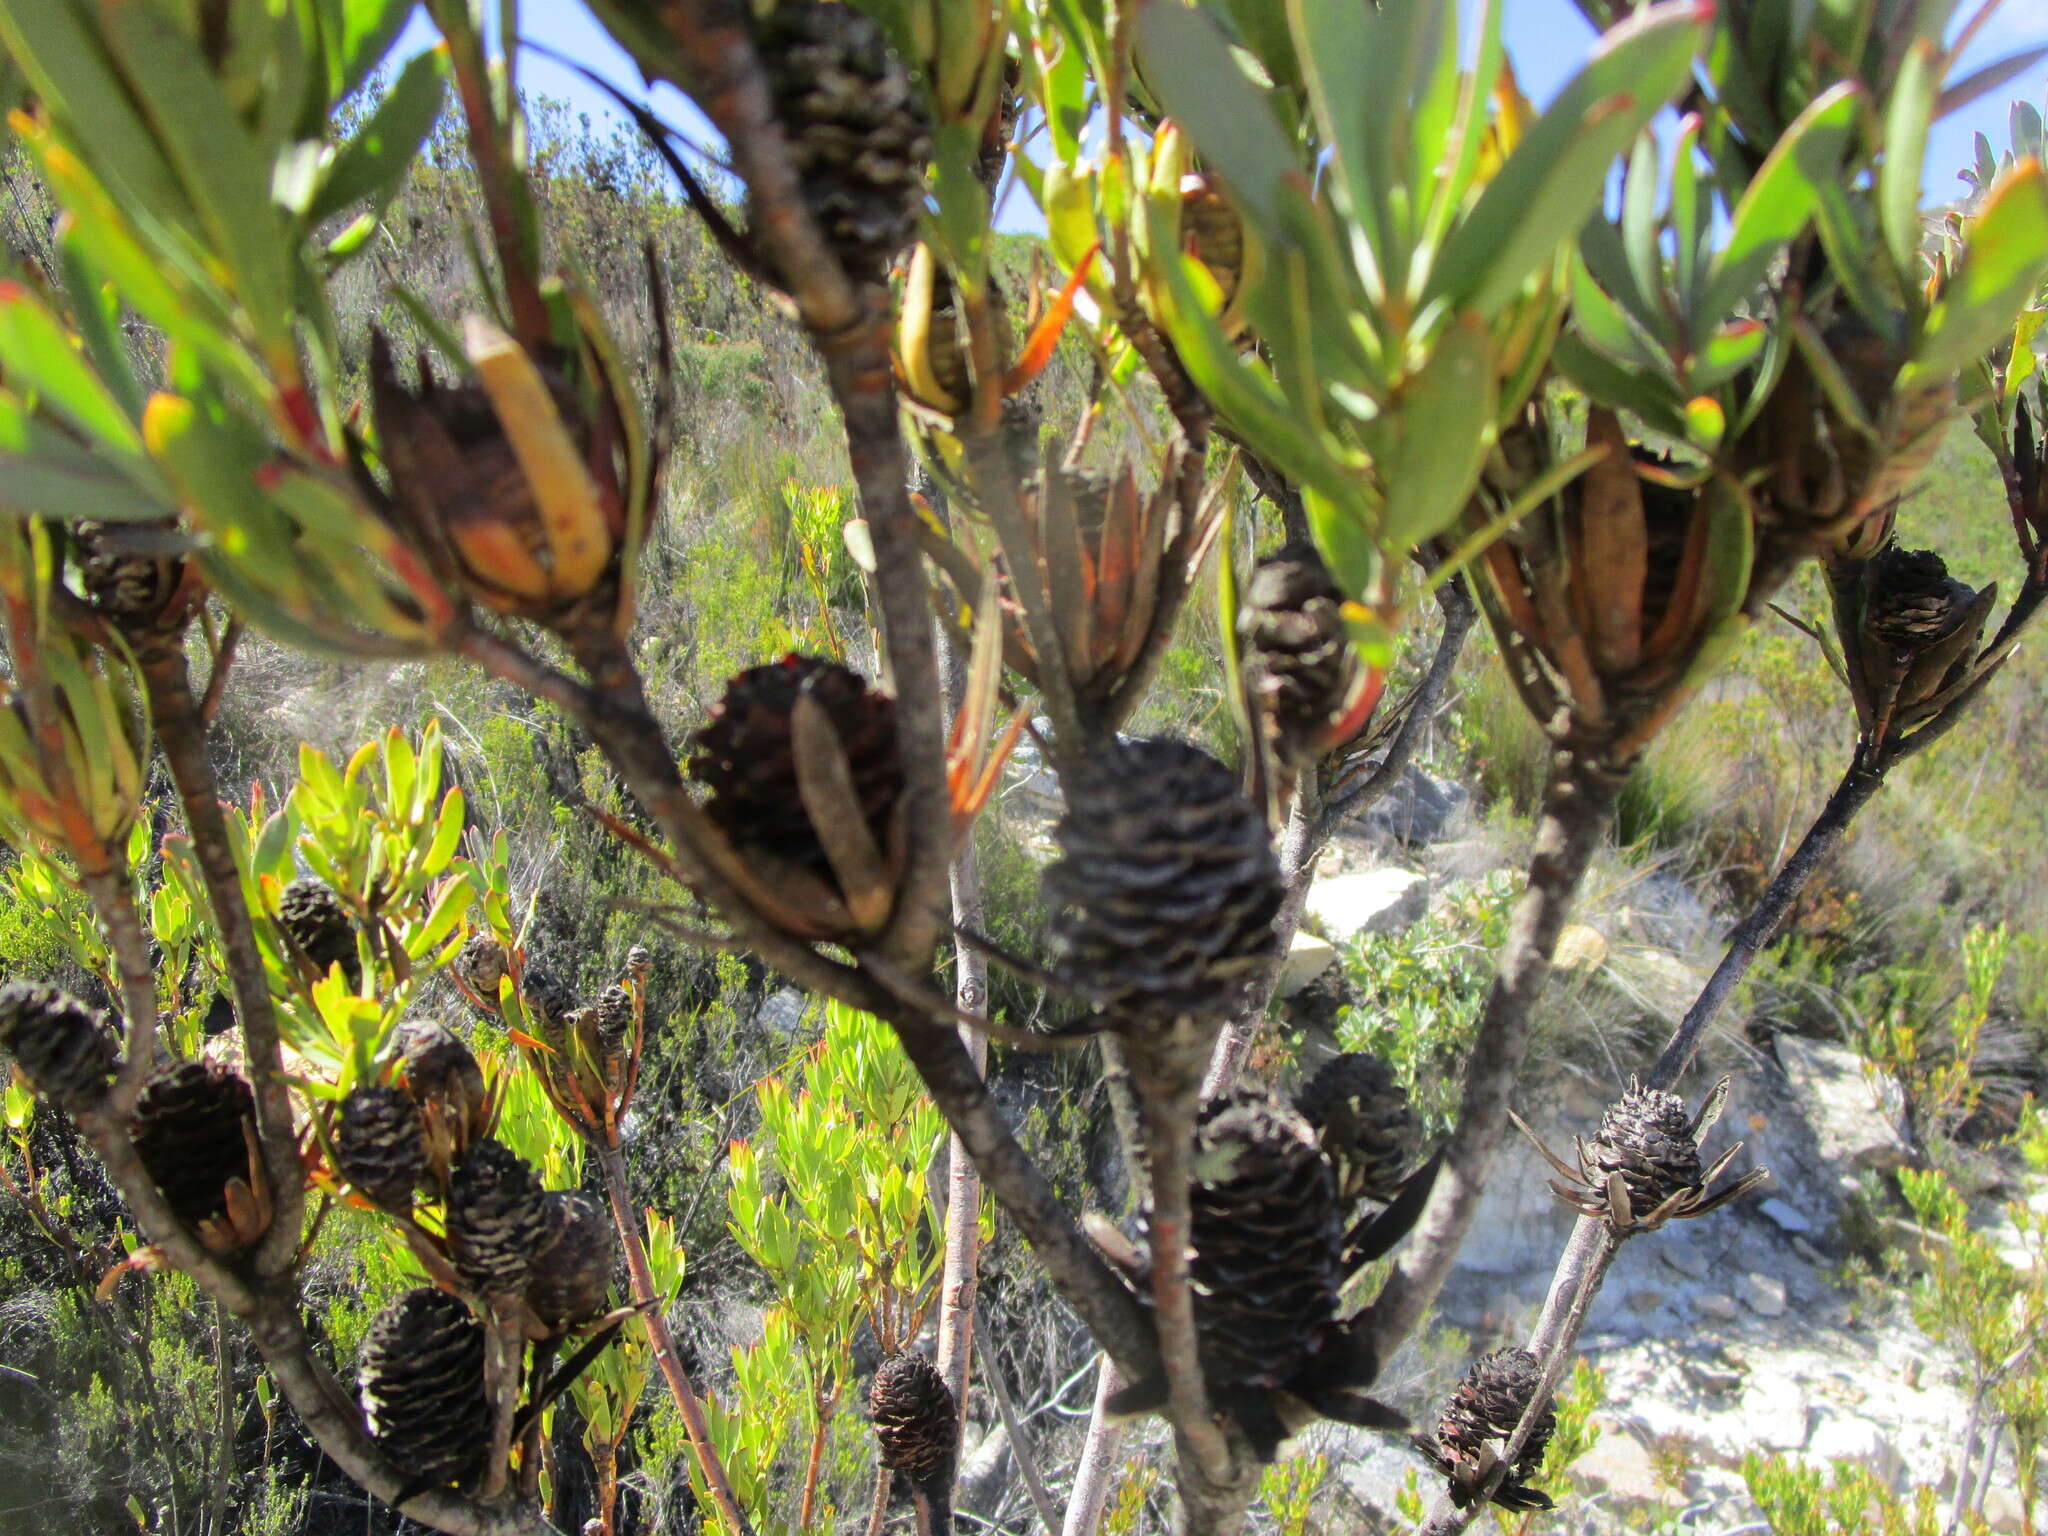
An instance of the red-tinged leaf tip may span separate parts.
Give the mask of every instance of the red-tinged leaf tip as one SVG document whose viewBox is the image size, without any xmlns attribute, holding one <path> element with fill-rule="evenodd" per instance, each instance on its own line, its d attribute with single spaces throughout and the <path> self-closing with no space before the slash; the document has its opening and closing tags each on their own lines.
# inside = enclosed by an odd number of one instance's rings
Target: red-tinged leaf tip
<svg viewBox="0 0 2048 1536">
<path fill-rule="evenodd" d="M 252 478 L 258 487 L 266 492 L 275 491 L 281 484 L 284 477 L 284 467 L 276 461 L 267 461 L 252 471 Z"/>
<path fill-rule="evenodd" d="M 25 286 L 16 279 L 0 279 L 0 303 L 13 303 L 26 299 L 28 295 Z"/>
</svg>

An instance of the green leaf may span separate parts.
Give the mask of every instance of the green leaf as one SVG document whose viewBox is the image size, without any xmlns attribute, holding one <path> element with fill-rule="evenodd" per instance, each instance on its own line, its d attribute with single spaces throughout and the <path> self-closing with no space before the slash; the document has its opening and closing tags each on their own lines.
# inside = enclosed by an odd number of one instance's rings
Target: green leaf
<svg viewBox="0 0 2048 1536">
<path fill-rule="evenodd" d="M 1279 199 L 1281 182 L 1287 178 L 1303 179 L 1292 148 L 1261 92 L 1238 64 L 1215 23 L 1205 12 L 1175 4 L 1151 4 L 1139 9 L 1135 35 L 1145 74 L 1171 115 L 1230 184 L 1248 217 L 1269 243 L 1279 238 Z"/>
<path fill-rule="evenodd" d="M 1662 294 L 1666 286 L 1659 242 L 1660 232 L 1657 205 L 1659 160 L 1656 136 L 1648 131 L 1638 135 L 1631 152 L 1623 187 L 1621 230 L 1623 250 L 1638 291 L 1648 295 Z M 1659 337 L 1667 334 L 1670 320 L 1660 304 L 1649 315 L 1641 317 Z"/>
<path fill-rule="evenodd" d="M 1557 336 L 1551 359 L 1561 373 L 1598 403 L 1633 412 L 1656 431 L 1681 440 L 1690 435 L 1681 400 L 1669 380 L 1660 373 L 1633 367 L 1599 353 L 1569 329 Z"/>
<path fill-rule="evenodd" d="M 1940 84 L 1941 59 L 1934 42 L 1922 38 L 1908 48 L 1896 77 L 1885 113 L 1883 157 L 1877 173 L 1877 194 L 1881 228 L 1893 259 L 1904 273 L 1917 268 L 1921 240 L 1920 207 L 1920 178 Z"/>
<path fill-rule="evenodd" d="M 1937 384 L 2010 335 L 2016 315 L 2037 295 L 2048 272 L 2048 180 L 2038 159 L 2021 161 L 1995 185 L 1980 215 L 1968 225 L 1966 248 L 1959 267 L 1931 311 L 1921 343 L 1899 376 L 1900 390 Z"/>
<path fill-rule="evenodd" d="M 143 6 L 123 5 L 103 10 L 102 28 L 195 207 L 213 254 L 235 274 L 234 292 L 265 349 L 278 349 L 271 366 L 290 366 L 292 302 L 290 247 L 281 237 L 271 200 L 271 169 L 227 103 L 194 42 L 162 16 Z"/>
<path fill-rule="evenodd" d="M 18 397 L 0 391 L 0 506 L 16 513 L 74 519 L 88 517 L 109 520 L 143 520 L 165 517 L 172 509 L 173 501 L 166 488 L 161 494 L 137 485 L 137 469 L 122 466 L 117 457 L 91 452 L 50 421 L 38 418 Z M 149 486 L 162 484 L 153 467 L 141 476 Z"/>
<path fill-rule="evenodd" d="M 132 367 L 121 334 L 121 303 L 119 294 L 104 280 L 87 244 L 76 236 L 76 222 L 67 221 L 57 247 L 66 293 L 72 300 L 72 318 L 98 377 L 130 420 L 139 419 L 145 397 Z"/>
<path fill-rule="evenodd" d="M 1601 39 L 1591 60 L 1532 127 L 1447 241 L 1431 275 L 1423 302 L 1439 299 L 1488 317 L 1512 300 L 1530 277 L 1551 262 L 1598 204 L 1608 167 L 1649 121 L 1690 80 L 1692 63 L 1707 35 L 1707 13 L 1689 0 L 1670 0 L 1645 7 Z"/>
<path fill-rule="evenodd" d="M 1844 81 L 1815 98 L 1775 144 L 1733 212 L 1727 242 L 1691 316 L 1692 341 L 1696 347 L 1747 300 L 1766 277 L 1771 264 L 1801 231 L 1816 210 L 1820 187 L 1835 185 L 1853 136 L 1864 91 L 1859 84 Z"/>
<path fill-rule="evenodd" d="M 1470 317 L 1457 321 L 1443 334 L 1427 363 L 1405 383 L 1398 408 L 1389 418 L 1395 437 L 1392 451 L 1377 460 L 1376 476 L 1386 490 L 1380 541 L 1385 553 L 1401 554 L 1444 531 L 1462 515 L 1494 437 L 1496 382 L 1491 338 L 1485 325 Z"/>
<path fill-rule="evenodd" d="M 64 131 L 74 134 L 93 170 L 160 215 L 176 217 L 185 201 L 157 136 L 140 115 L 101 43 L 96 24 L 77 0 L 0 0 L 0 37 L 5 53 L 20 65 L 39 95 L 62 115 Z"/>
<path fill-rule="evenodd" d="M 0 279 L 0 364 L 13 384 L 33 387 L 44 405 L 90 440 L 130 461 L 143 460 L 143 447 L 135 424 L 80 354 L 72 336 L 25 284 Z"/>
</svg>

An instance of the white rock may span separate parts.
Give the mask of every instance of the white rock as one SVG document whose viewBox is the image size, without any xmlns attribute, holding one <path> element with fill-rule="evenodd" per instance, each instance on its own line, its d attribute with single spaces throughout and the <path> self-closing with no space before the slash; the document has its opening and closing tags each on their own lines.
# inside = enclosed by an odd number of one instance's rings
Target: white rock
<svg viewBox="0 0 2048 1536">
<path fill-rule="evenodd" d="M 1657 1464 L 1648 1448 L 1625 1429 L 1603 1424 L 1601 1435 L 1592 1448 L 1571 1467 L 1574 1478 L 1583 1478 L 1604 1491 L 1610 1500 L 1628 1504 L 1661 1505 L 1669 1494 L 1658 1475 Z"/>
<path fill-rule="evenodd" d="M 1307 919 L 1328 937 L 1337 941 L 1354 935 L 1398 932 L 1421 918 L 1427 909 L 1428 878 L 1419 872 L 1389 867 L 1316 881 L 1305 902 Z"/>
<path fill-rule="evenodd" d="M 1283 999 L 1294 995 L 1329 968 L 1336 959 L 1336 950 L 1329 942 L 1313 935 L 1297 931 L 1294 936 L 1288 954 L 1281 965 L 1274 994 Z"/>
<path fill-rule="evenodd" d="M 1757 1272 L 1750 1272 L 1737 1281 L 1737 1292 L 1742 1302 L 1761 1317 L 1774 1318 L 1784 1315 L 1788 1308 L 1788 1294 L 1785 1284 L 1774 1277 Z"/>
<path fill-rule="evenodd" d="M 1867 1069 L 1861 1057 L 1840 1046 L 1781 1033 L 1775 1041 L 1777 1057 L 1803 1113 L 1815 1135 L 1824 1166 L 1886 1171 L 1906 1165 L 1911 1153 L 1902 1131 L 1903 1097 L 1894 1079 Z"/>
<path fill-rule="evenodd" d="M 1742 1396 L 1736 1418 L 1738 1423 L 1748 1425 L 1750 1444 L 1765 1450 L 1790 1452 L 1804 1449 L 1809 1436 L 1811 1412 L 1806 1394 L 1795 1389 L 1789 1390 L 1781 1383 L 1762 1386 L 1753 1383 Z M 1737 1442 L 1726 1449 L 1740 1456 L 1739 1433 Z"/>
<path fill-rule="evenodd" d="M 802 1022 L 806 1006 L 805 995 L 793 988 L 785 987 L 764 998 L 755 1014 L 755 1023 L 784 1034 L 794 1032 Z"/>
<path fill-rule="evenodd" d="M 1609 954 L 1609 943 L 1599 931 L 1586 924 L 1568 924 L 1559 935 L 1552 963 L 1554 969 L 1565 972 L 1595 972 L 1605 965 Z"/>
<path fill-rule="evenodd" d="M 1812 1222 L 1801 1212 L 1782 1199 L 1774 1197 L 1763 1201 L 1757 1207 L 1758 1211 L 1783 1231 L 1793 1234 L 1805 1234 L 1814 1230 Z"/>
<path fill-rule="evenodd" d="M 1694 1300 L 1695 1309 L 1704 1317 L 1720 1321 L 1734 1321 L 1739 1315 L 1739 1308 L 1734 1298 L 1724 1293 L 1710 1292 L 1698 1295 Z"/>
<path fill-rule="evenodd" d="M 1063 806 L 1063 795 L 1057 774 L 1047 768 L 1038 768 L 1023 777 L 1017 786 L 1018 790 L 1028 798 L 1046 806 L 1056 808 Z"/>
<path fill-rule="evenodd" d="M 1802 1458 L 1812 1465 L 1822 1468 L 1835 1461 L 1849 1461 L 1872 1472 L 1888 1484 L 1895 1480 L 1901 1465 L 1898 1449 L 1881 1427 L 1865 1418 L 1821 1410 Z"/>
</svg>

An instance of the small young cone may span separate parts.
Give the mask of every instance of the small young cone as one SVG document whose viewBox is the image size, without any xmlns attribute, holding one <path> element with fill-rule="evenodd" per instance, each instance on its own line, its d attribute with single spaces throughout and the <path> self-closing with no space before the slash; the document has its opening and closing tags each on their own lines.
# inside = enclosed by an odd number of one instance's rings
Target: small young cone
<svg viewBox="0 0 2048 1536">
<path fill-rule="evenodd" d="M 1652 1211 L 1683 1190 L 1700 1187 L 1704 1166 L 1692 1130 L 1692 1116 L 1684 1101 L 1676 1095 L 1652 1089 L 1633 1088 L 1605 1112 L 1597 1139 L 1587 1151 L 1594 1169 L 1603 1174 L 1621 1174 L 1636 1212 Z"/>
<path fill-rule="evenodd" d="M 479 930 L 467 939 L 451 964 L 451 968 L 487 1012 L 495 1016 L 500 983 L 507 972 L 507 958 L 504 946 L 488 931 Z"/>
<path fill-rule="evenodd" d="M 1260 562 L 1247 583 L 1236 626 L 1243 648 L 1241 668 L 1247 702 L 1254 724 L 1287 774 L 1300 774 L 1320 756 L 1323 737 L 1348 700 L 1358 668 L 1340 613 L 1343 597 L 1317 551 L 1309 544 L 1291 544 Z"/>
<path fill-rule="evenodd" d="M 359 1371 L 359 1394 L 369 1432 L 382 1450 L 416 1482 L 431 1487 L 466 1481 L 480 1470 L 490 1442 L 491 1416 L 484 1381 L 485 1335 L 480 1324 L 461 1299 L 424 1286 L 404 1293 L 380 1312 L 366 1334 Z"/>
<path fill-rule="evenodd" d="M 58 988 L 43 982 L 13 979 L 0 986 L 0 1048 L 10 1054 L 32 1087 L 56 1106 L 75 1112 L 87 1110 L 100 1102 L 118 1068 L 118 1042 L 110 1019 Z"/>
<path fill-rule="evenodd" d="M 279 915 L 281 924 L 294 945 L 323 974 L 337 964 L 352 970 L 357 954 L 354 920 L 340 897 L 323 882 L 307 876 L 290 882 L 282 894 Z"/>
</svg>

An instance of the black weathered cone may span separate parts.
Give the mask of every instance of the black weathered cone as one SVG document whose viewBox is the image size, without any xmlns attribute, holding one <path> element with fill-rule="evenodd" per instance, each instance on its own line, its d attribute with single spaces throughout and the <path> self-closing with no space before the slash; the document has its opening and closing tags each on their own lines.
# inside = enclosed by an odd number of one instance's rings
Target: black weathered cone
<svg viewBox="0 0 2048 1536">
<path fill-rule="evenodd" d="M 927 1357 L 914 1351 L 889 1356 L 877 1370 L 870 1387 L 868 1402 L 883 1464 L 925 1491 L 950 1482 L 959 1444 L 959 1418 L 956 1400 L 940 1373 Z"/>
<path fill-rule="evenodd" d="M 530 1164 L 497 1141 L 485 1139 L 472 1146 L 454 1172 L 449 1188 L 447 1226 L 451 1253 L 457 1272 L 481 1294 L 504 1294 L 522 1289 L 550 1234 L 541 1181 Z"/>
<path fill-rule="evenodd" d="M 1319 753 L 1320 739 L 1349 698 L 1356 671 L 1355 657 L 1339 613 L 1344 598 L 1314 546 L 1296 542 L 1259 562 L 1247 583 L 1237 622 L 1245 688 L 1260 728 L 1266 732 L 1278 759 L 1296 773 L 1310 765 Z"/>
<path fill-rule="evenodd" d="M 1204 1105 L 1197 1123 L 1191 1201 L 1191 1279 L 1205 1381 L 1223 1397 L 1236 1386 L 1281 1387 L 1291 1381 L 1322 1346 L 1334 1323 L 1341 1280 L 1342 1218 L 1333 1173 L 1307 1121 L 1283 1101 L 1260 1090 L 1242 1087 Z"/>
<path fill-rule="evenodd" d="M 760 46 L 776 107 L 807 202 L 839 259 L 856 282 L 881 283 L 894 256 L 911 240 L 924 191 L 924 174 L 932 148 L 928 115 L 907 71 L 889 50 L 880 27 L 854 6 L 817 0 L 781 0 L 760 27 Z"/>
<path fill-rule="evenodd" d="M 548 1191 L 542 1199 L 548 1237 L 532 1266 L 526 1286 L 526 1302 L 543 1322 L 553 1326 L 583 1322 L 603 1311 L 617 1253 L 613 1224 L 598 1200 L 580 1190 Z"/>
<path fill-rule="evenodd" d="M 1121 741 L 1074 771 L 1066 812 L 1054 833 L 1063 855 L 1044 875 L 1044 888 L 1057 906 L 1049 938 L 1062 979 L 1105 1011 L 1143 1024 L 1169 1024 L 1178 1018 L 1227 1018 L 1275 950 L 1274 920 L 1283 885 L 1262 814 L 1240 791 L 1236 776 L 1200 748 L 1173 739 Z"/>
<path fill-rule="evenodd" d="M 1653 1211 L 1676 1193 L 1701 1186 L 1704 1165 L 1692 1131 L 1692 1116 L 1682 1098 L 1664 1091 L 1634 1087 L 1606 1110 L 1598 1135 L 1587 1154 L 1602 1176 L 1620 1173 L 1629 1192 L 1632 1208 L 1639 1213 Z"/>
<path fill-rule="evenodd" d="M 145 1082 L 131 1114 L 130 1132 L 138 1157 L 178 1218 L 191 1227 L 227 1213 L 226 1186 L 233 1179 L 249 1180 L 251 1168 L 247 1127 L 253 1128 L 253 1095 L 247 1082 L 229 1067 L 209 1058 L 196 1058 L 162 1067 Z"/>
<path fill-rule="evenodd" d="M 465 985 L 492 1014 L 496 1014 L 499 985 L 507 970 L 507 956 L 503 945 L 488 931 L 478 930 L 466 940 L 451 964 L 451 968 Z"/>
<path fill-rule="evenodd" d="M 1405 1091 L 1386 1062 L 1371 1053 L 1346 1051 L 1325 1062 L 1297 1095 L 1296 1106 L 1314 1129 L 1337 1174 L 1339 1198 L 1348 1206 L 1363 1198 L 1391 1203 L 1420 1153 L 1421 1126 Z"/>
<path fill-rule="evenodd" d="M 486 1101 L 486 1086 L 481 1066 L 467 1044 L 442 1022 L 424 1019 L 405 1025 L 399 1035 L 401 1051 L 400 1086 L 423 1112 L 433 1108 L 443 1123 L 463 1135 L 481 1118 Z"/>
<path fill-rule="evenodd" d="M 886 822 L 903 788 L 893 698 L 869 688 L 859 675 L 831 661 L 791 653 L 778 662 L 749 669 L 731 679 L 706 725 L 694 733 L 688 773 L 711 792 L 704 810 L 737 847 L 756 848 L 829 877 L 831 868 L 800 797 L 792 737 L 793 712 L 800 693 L 809 690 L 832 724 L 851 768 L 856 796 L 878 845 L 887 847 Z"/>
<path fill-rule="evenodd" d="M 336 964 L 352 969 L 356 956 L 355 923 L 346 906 L 333 890 L 316 878 L 306 877 L 291 881 L 282 894 L 279 913 L 282 926 L 296 947 L 323 973 Z"/>
<path fill-rule="evenodd" d="M 478 1471 L 488 1451 L 491 1423 L 484 1378 L 485 1338 L 482 1327 L 461 1299 L 424 1286 L 407 1292 L 380 1311 L 367 1332 L 359 1372 L 359 1395 L 371 1436 L 413 1482 L 432 1488 L 466 1480 Z"/>
<path fill-rule="evenodd" d="M 1909 551 L 1891 545 L 1877 554 L 1865 567 L 1862 624 L 1868 638 L 1890 651 L 1920 652 L 1948 635 L 1977 595 L 1971 587 L 1950 577 L 1943 559 L 1932 551 Z"/>
<path fill-rule="evenodd" d="M 1447 1474 L 1452 1502 L 1461 1509 L 1470 1506 L 1490 1464 L 1489 1448 L 1496 1459 L 1541 1383 L 1541 1361 L 1531 1351 L 1506 1347 L 1478 1359 L 1442 1409 L 1431 1459 Z M 1526 1479 L 1535 1474 L 1556 1425 L 1555 1409 L 1547 1403 L 1533 1425 L 1531 1434 L 1493 1501 L 1509 1508 L 1549 1508 L 1552 1502 L 1539 1490 L 1526 1487 Z"/>
<path fill-rule="evenodd" d="M 384 1209 L 401 1212 L 410 1208 L 414 1191 L 428 1181 L 429 1170 L 424 1131 L 417 1106 L 403 1091 L 393 1086 L 369 1085 L 354 1088 L 343 1101 L 334 1132 L 333 1151 L 337 1171 L 365 1197 Z"/>
<path fill-rule="evenodd" d="M 118 1067 L 118 1041 L 110 1020 L 59 988 L 44 982 L 16 979 L 0 985 L 0 1048 L 9 1053 L 34 1089 L 61 1108 L 74 1111 L 90 1109 L 102 1098 Z"/>
</svg>

